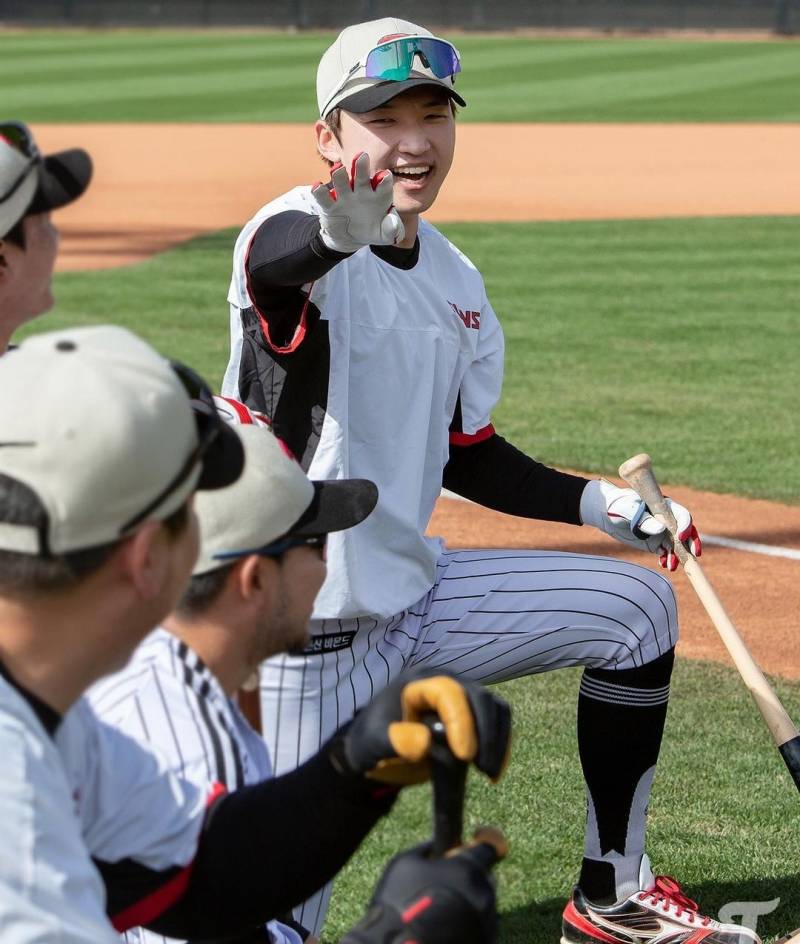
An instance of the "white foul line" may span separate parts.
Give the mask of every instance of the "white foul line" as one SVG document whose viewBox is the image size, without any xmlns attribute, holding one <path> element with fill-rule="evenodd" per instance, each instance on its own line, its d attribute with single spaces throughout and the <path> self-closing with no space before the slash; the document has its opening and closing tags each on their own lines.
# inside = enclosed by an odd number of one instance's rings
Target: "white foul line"
<svg viewBox="0 0 800 944">
<path fill-rule="evenodd" d="M 700 538 L 703 543 L 713 546 L 719 546 L 767 556 L 779 557 L 794 560 L 800 560 L 800 550 L 796 549 L 746 541 L 703 533 Z M 441 496 L 447 498 L 471 503 L 469 500 L 446 489 L 442 489 Z"/>
<path fill-rule="evenodd" d="M 770 556 L 786 558 L 800 561 L 800 550 L 789 548 L 745 541 L 707 534 L 701 534 L 701 541 L 710 545 L 714 545 Z"/>
</svg>

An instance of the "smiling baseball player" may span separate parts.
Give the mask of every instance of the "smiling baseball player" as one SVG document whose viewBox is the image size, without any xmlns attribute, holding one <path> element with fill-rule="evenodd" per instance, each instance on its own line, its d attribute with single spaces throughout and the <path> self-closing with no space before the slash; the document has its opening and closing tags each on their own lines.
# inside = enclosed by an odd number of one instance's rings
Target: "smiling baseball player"
<svg viewBox="0 0 800 944">
<path fill-rule="evenodd" d="M 447 177 L 455 149 L 455 108 L 467 104 L 456 89 L 462 62 L 455 46 L 411 22 L 388 18 L 347 27 L 320 59 L 317 76 L 316 148 L 332 169 L 330 183 L 296 188 L 264 205 L 244 227 L 236 243 L 229 296 L 232 348 L 222 391 L 265 413 L 313 477 L 365 476 L 378 484 L 381 498 L 373 515 L 355 530 L 331 537 L 327 579 L 316 603 L 309 644 L 302 653 L 272 659 L 262 670 L 262 712 L 265 734 L 278 772 L 298 764 L 369 697 L 407 665 L 442 666 L 465 678 L 494 682 L 565 666 L 585 666 L 578 702 L 578 744 L 587 790 L 587 830 L 579 881 L 564 914 L 564 944 L 642 940 L 642 916 L 656 912 L 664 932 L 687 939 L 701 923 L 725 944 L 753 942 L 752 932 L 701 917 L 676 886 L 653 876 L 644 848 L 646 810 L 664 726 L 678 625 L 670 584 L 654 571 L 611 559 L 554 552 L 479 550 L 448 552 L 424 533 L 442 485 L 489 508 L 525 517 L 592 525 L 630 546 L 655 553 L 670 570 L 677 564 L 666 534 L 631 490 L 549 469 L 519 451 L 496 432 L 490 418 L 503 384 L 503 334 L 478 270 L 423 217 Z M 682 537 L 698 555 L 701 544 L 687 509 L 672 503 Z M 323 896 L 305 906 L 299 920 L 317 930 L 327 907 Z"/>
</svg>

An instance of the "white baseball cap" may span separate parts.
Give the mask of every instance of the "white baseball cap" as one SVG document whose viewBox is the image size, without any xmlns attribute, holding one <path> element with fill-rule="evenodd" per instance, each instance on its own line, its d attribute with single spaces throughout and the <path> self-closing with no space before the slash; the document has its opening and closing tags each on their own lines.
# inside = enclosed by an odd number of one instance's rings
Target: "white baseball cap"
<svg viewBox="0 0 800 944">
<path fill-rule="evenodd" d="M 269 429 L 256 425 L 237 425 L 236 430 L 244 446 L 245 466 L 241 477 L 228 488 L 198 494 L 195 505 L 200 524 L 201 550 L 192 575 L 197 576 L 220 568 L 238 558 L 271 550 L 279 554 L 281 542 L 297 538 L 323 535 L 352 527 L 367 517 L 377 504 L 378 488 L 368 480 L 354 479 L 311 481 L 278 438 Z"/>
<path fill-rule="evenodd" d="M 48 515 L 45 529 L 0 520 L 0 549 L 43 556 L 109 544 L 130 533 L 145 519 L 162 520 L 178 508 L 196 488 L 220 488 L 232 483 L 241 474 L 244 459 L 240 440 L 216 412 L 210 392 L 201 379 L 188 368 L 169 362 L 129 330 L 113 326 L 71 328 L 32 337 L 0 358 L 0 472 L 33 490 Z"/>
<path fill-rule="evenodd" d="M 344 29 L 321 57 L 317 75 L 317 94 L 320 117 L 325 118 L 336 106 L 355 113 L 363 113 L 379 107 L 403 91 L 422 85 L 429 85 L 444 89 L 452 99 L 462 106 L 467 104 L 454 90 L 455 76 L 460 69 L 460 55 L 452 44 L 433 35 L 430 31 L 408 21 L 389 17 L 353 25 Z"/>
<path fill-rule="evenodd" d="M 87 152 L 79 148 L 67 150 L 43 157 L 40 153 L 29 128 L 21 122 L 0 120 L 0 240 L 26 215 L 45 212 L 63 207 L 78 198 L 87 189 L 92 173 L 92 162 Z"/>
</svg>

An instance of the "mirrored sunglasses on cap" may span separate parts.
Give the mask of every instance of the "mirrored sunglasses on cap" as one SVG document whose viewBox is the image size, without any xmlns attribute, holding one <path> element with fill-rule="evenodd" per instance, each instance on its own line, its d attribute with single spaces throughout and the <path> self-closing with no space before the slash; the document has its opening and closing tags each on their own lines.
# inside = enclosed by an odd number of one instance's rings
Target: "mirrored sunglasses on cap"
<svg viewBox="0 0 800 944">
<path fill-rule="evenodd" d="M 172 480 L 144 508 L 125 523 L 120 529 L 120 534 L 124 534 L 143 521 L 160 506 L 186 482 L 198 463 L 202 462 L 213 447 L 219 454 L 215 463 L 204 463 L 197 485 L 197 489 L 212 489 L 224 487 L 236 481 L 244 467 L 244 454 L 242 445 L 235 431 L 227 425 L 217 411 L 211 390 L 202 378 L 188 366 L 176 361 L 170 361 L 170 365 L 186 392 L 191 404 L 197 432 L 197 442 Z"/>
<path fill-rule="evenodd" d="M 456 48 L 447 41 L 430 37 L 401 37 L 375 46 L 367 55 L 365 60 L 356 62 L 329 97 L 328 102 L 322 112 L 324 114 L 330 101 L 336 98 L 356 71 L 364 67 L 365 78 L 387 81 L 402 81 L 408 79 L 413 70 L 416 59 L 436 77 L 440 79 L 451 77 L 461 71 L 460 56 Z"/>
<path fill-rule="evenodd" d="M 461 70 L 459 53 L 451 43 L 441 39 L 425 37 L 401 37 L 374 47 L 368 54 L 364 63 L 366 78 L 398 81 L 407 79 L 413 70 L 415 58 L 419 57 L 423 66 L 428 69 L 438 78 L 446 78 L 454 75 Z"/>
<path fill-rule="evenodd" d="M 42 162 L 42 157 L 30 131 L 27 126 L 19 122 L 11 121 L 0 123 L 0 138 L 26 158 L 27 162 L 21 173 L 11 185 L 9 189 L 0 195 L 0 203 L 7 201 L 14 195 L 28 177 L 32 168 Z"/>
</svg>

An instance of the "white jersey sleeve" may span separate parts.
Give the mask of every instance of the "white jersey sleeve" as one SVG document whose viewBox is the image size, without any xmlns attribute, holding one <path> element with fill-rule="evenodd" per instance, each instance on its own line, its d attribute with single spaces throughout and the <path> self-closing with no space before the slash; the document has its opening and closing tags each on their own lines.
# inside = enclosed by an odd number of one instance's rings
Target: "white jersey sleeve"
<svg viewBox="0 0 800 944">
<path fill-rule="evenodd" d="M 71 708 L 58 731 L 56 741 L 74 789 L 85 840 L 93 857 L 111 863 L 131 859 L 155 871 L 162 871 L 175 866 L 187 866 L 195 856 L 208 800 L 208 791 L 174 775 L 162 755 L 140 745 L 133 738 L 99 720 L 83 698 Z"/>
<path fill-rule="evenodd" d="M 81 834 L 68 781 L 53 742 L 25 701 L 6 683 L 0 679 L 0 748 L 4 769 L 0 784 L 0 926 L 3 940 L 39 944 L 111 944 L 118 940 L 105 914 L 105 893 L 102 880 L 90 859 Z"/>
<path fill-rule="evenodd" d="M 451 443 L 466 444 L 494 431 L 491 425 L 491 413 L 501 395 L 504 363 L 504 339 L 502 329 L 488 298 L 481 307 L 478 343 L 474 358 L 468 366 L 461 380 L 459 392 L 460 422 L 456 419 L 456 425 L 460 425 L 460 430 L 451 429 Z"/>
</svg>

